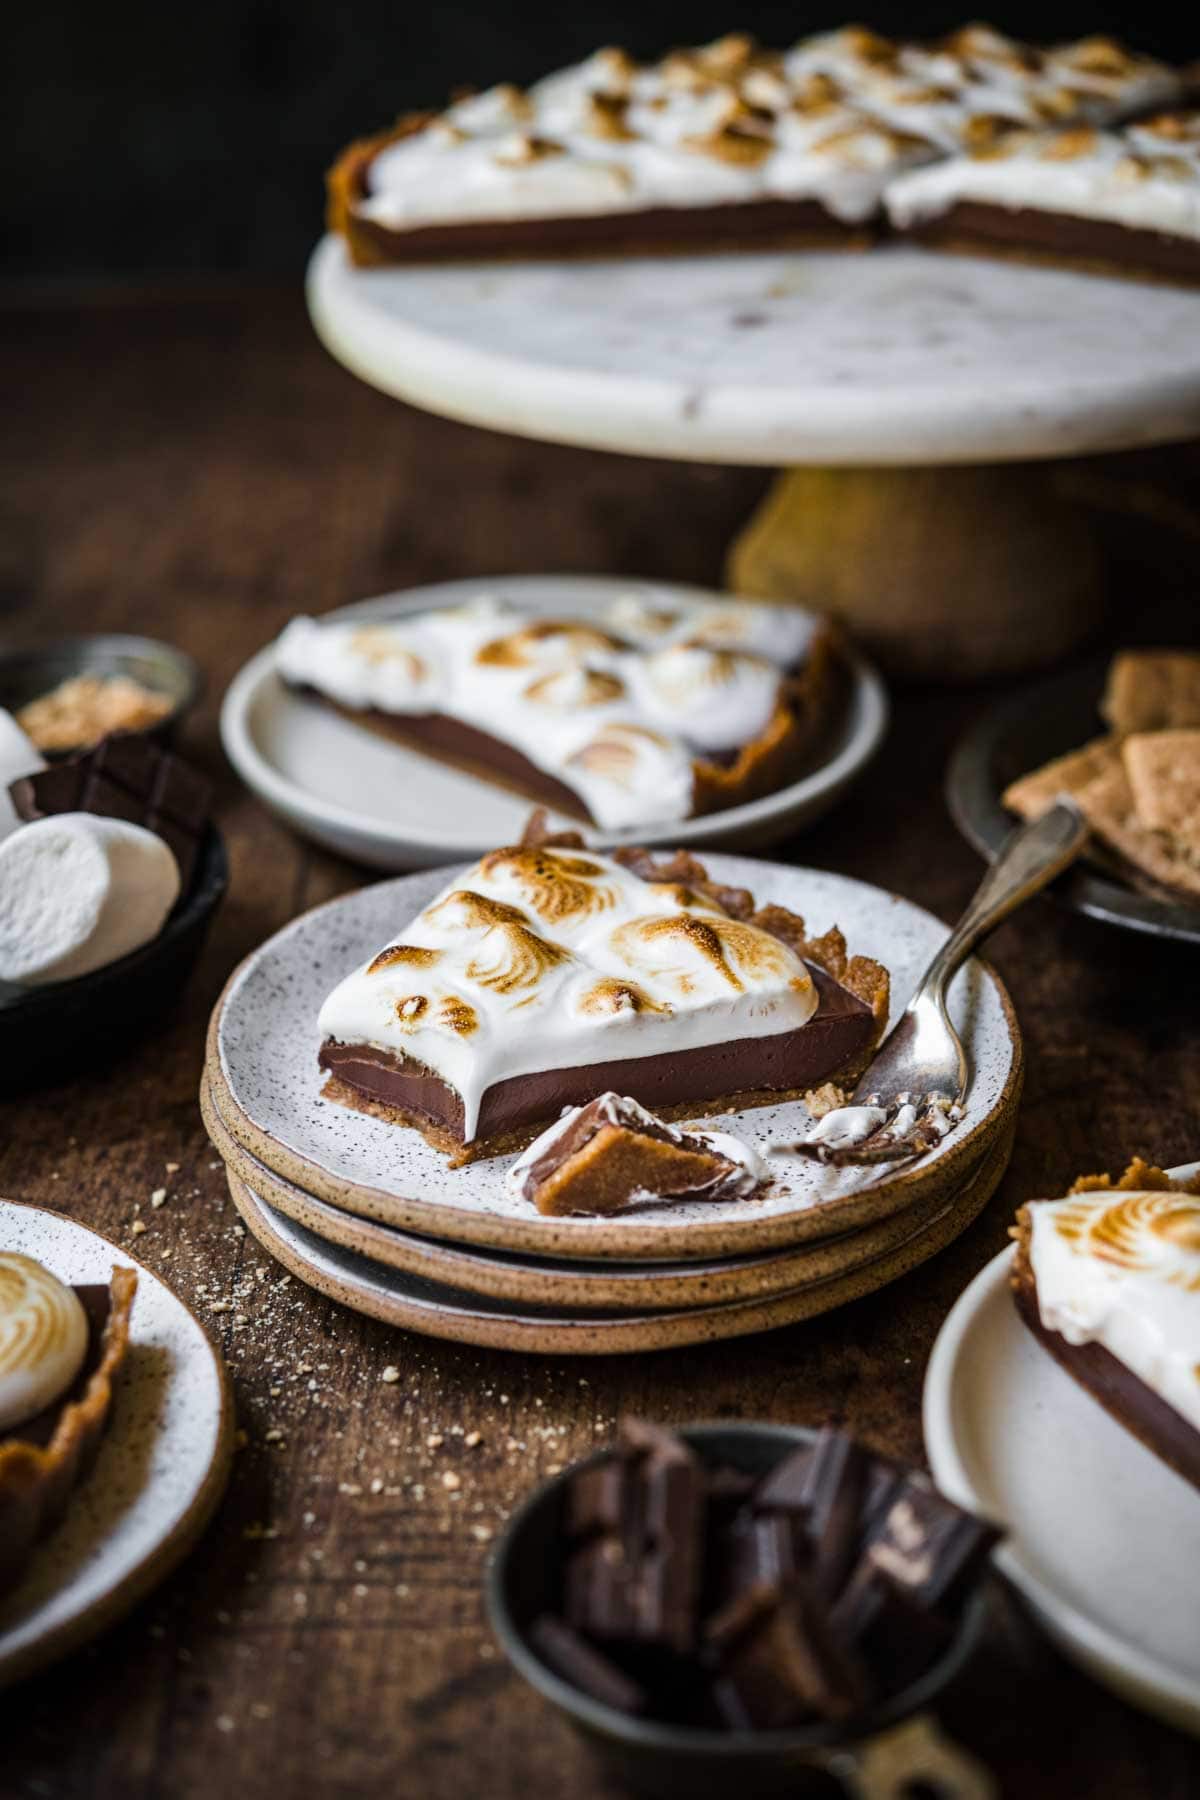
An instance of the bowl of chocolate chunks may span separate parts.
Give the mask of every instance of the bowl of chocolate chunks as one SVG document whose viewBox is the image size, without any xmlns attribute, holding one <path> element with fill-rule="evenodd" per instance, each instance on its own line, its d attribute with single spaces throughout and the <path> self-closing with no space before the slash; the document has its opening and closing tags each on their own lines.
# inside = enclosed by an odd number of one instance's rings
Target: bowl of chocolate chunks
<svg viewBox="0 0 1200 1800">
<path fill-rule="evenodd" d="M 975 1800 L 994 1791 L 985 1770 L 941 1736 L 926 1709 L 969 1661 L 982 1632 L 989 1556 L 999 1532 L 941 1496 L 926 1475 L 867 1449 L 845 1432 L 765 1424 L 703 1424 L 675 1430 L 627 1419 L 615 1443 L 536 1489 L 510 1521 L 489 1566 L 488 1603 L 493 1629 L 517 1671 L 568 1717 L 626 1786 L 651 1795 L 845 1792 L 869 1798 L 923 1792 Z"/>
</svg>

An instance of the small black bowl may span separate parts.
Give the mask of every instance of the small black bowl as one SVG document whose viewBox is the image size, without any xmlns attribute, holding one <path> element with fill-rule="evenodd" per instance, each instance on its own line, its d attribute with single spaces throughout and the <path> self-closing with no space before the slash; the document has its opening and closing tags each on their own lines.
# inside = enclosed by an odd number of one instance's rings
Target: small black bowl
<svg viewBox="0 0 1200 1800">
<path fill-rule="evenodd" d="M 836 1792 L 871 1739 L 921 1712 L 960 1673 L 978 1645 L 986 1615 L 985 1594 L 978 1590 L 966 1605 L 958 1630 L 944 1654 L 920 1678 L 857 1722 L 848 1732 L 830 1724 L 759 1733 L 705 1730 L 657 1722 L 619 1712 L 573 1687 L 544 1663 L 530 1644 L 529 1629 L 540 1613 L 556 1610 L 562 1541 L 562 1509 L 569 1480 L 607 1453 L 599 1451 L 535 1490 L 512 1517 L 492 1556 L 487 1579 L 487 1604 L 493 1631 L 517 1671 L 578 1728 L 615 1776 L 637 1792 L 674 1799 L 684 1794 L 753 1796 L 802 1793 L 809 1788 Z M 760 1476 L 817 1434 L 808 1428 L 770 1424 L 714 1423 L 681 1428 L 679 1434 L 707 1465 L 728 1466 Z M 960 1764 L 970 1760 L 943 1742 L 941 1750 Z"/>
<path fill-rule="evenodd" d="M 107 1060 L 130 1044 L 172 1004 L 194 966 L 228 884 L 228 863 L 224 843 L 214 826 L 208 826 L 188 891 L 180 898 L 156 938 L 112 964 L 73 979 L 23 989 L 0 982 L 0 1093 L 10 1093 L 78 1071 L 92 1061 Z"/>
<path fill-rule="evenodd" d="M 195 702 L 203 686 L 200 670 L 189 656 L 169 645 L 144 637 L 117 633 L 69 638 L 0 654 L 0 707 L 15 713 L 31 701 L 52 691 L 68 679 L 87 674 L 105 677 L 127 676 L 144 687 L 171 700 L 173 709 L 145 733 L 165 744 L 172 741 L 179 722 Z M 70 749 L 46 753 L 50 761 L 92 747 L 82 743 Z"/>
</svg>

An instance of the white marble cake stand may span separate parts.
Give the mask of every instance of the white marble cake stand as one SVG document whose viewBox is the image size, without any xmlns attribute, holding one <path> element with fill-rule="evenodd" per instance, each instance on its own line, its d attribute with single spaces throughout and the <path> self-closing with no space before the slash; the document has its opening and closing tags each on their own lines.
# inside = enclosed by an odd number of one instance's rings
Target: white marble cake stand
<svg viewBox="0 0 1200 1800">
<path fill-rule="evenodd" d="M 596 448 L 695 461 L 791 466 L 731 551 L 731 586 L 841 610 L 892 667 L 934 670 L 950 660 L 969 673 L 1033 665 L 1073 643 L 1092 617 L 1097 570 L 1087 527 L 1026 463 L 1200 436 L 1200 292 L 896 247 L 864 254 L 778 254 L 449 264 L 373 270 L 352 269 L 340 241 L 329 236 L 316 249 L 308 273 L 309 310 L 322 341 L 354 373 L 384 391 L 438 413 L 519 435 Z"/>
</svg>

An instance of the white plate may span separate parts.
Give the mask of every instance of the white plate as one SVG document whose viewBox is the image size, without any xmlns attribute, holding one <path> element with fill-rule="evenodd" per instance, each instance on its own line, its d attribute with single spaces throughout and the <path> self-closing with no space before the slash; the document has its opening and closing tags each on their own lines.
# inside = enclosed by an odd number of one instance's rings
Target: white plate
<svg viewBox="0 0 1200 1800">
<path fill-rule="evenodd" d="M 1009 1535 L 996 1554 L 997 1564 L 1024 1595 L 1050 1636 L 1067 1655 L 1127 1700 L 1190 1732 L 1200 1733 L 1200 1495 L 1117 1423 L 1044 1349 L 1020 1321 L 1010 1293 L 1011 1250 L 995 1256 L 964 1292 L 944 1323 L 930 1359 L 922 1402 L 925 1444 L 934 1478 L 949 1498 L 1004 1525 Z"/>
<path fill-rule="evenodd" d="M 117 1381 L 113 1411 L 93 1471 L 73 1495 L 63 1522 L 36 1548 L 27 1578 L 0 1599 L 0 1685 L 26 1674 L 76 1646 L 120 1616 L 170 1571 L 202 1531 L 225 1488 L 232 1446 L 232 1405 L 222 1362 L 198 1322 L 169 1288 L 128 1253 L 71 1219 L 0 1198 L 0 1247 L 33 1256 L 69 1284 L 108 1282 L 114 1264 L 136 1268 L 139 1282 L 132 1313 L 130 1353 Z"/>
<path fill-rule="evenodd" d="M 221 734 L 228 757 L 249 787 L 294 828 L 340 854 L 388 871 L 421 867 L 479 855 L 520 836 L 533 802 L 383 738 L 289 692 L 276 673 L 274 646 L 267 646 L 240 671 L 227 691 L 221 713 Z M 588 829 L 587 837 L 597 848 L 621 842 L 756 846 L 777 840 L 825 812 L 872 757 L 887 725 L 886 693 L 875 671 L 856 655 L 850 657 L 850 693 L 822 765 L 773 795 L 710 815 L 654 829 L 614 834 Z M 664 598 L 727 598 L 695 587 L 601 577 L 520 576 L 441 583 L 384 596 L 341 609 L 327 618 L 389 619 L 435 607 L 459 606 L 489 591 L 537 613 L 595 613 L 629 590 L 648 587 Z"/>
<path fill-rule="evenodd" d="M 341 240 L 329 235 L 313 251 L 306 288 L 310 315 L 326 347 L 353 372 L 380 389 L 435 412 L 519 435 L 651 456 L 750 464 L 920 465 L 1073 455 L 1194 436 L 1200 427 L 1200 294 L 1187 290 L 898 246 L 865 254 L 773 252 L 738 255 L 489 260 L 371 269 L 352 268 Z"/>
<path fill-rule="evenodd" d="M 950 1011 L 963 1037 L 973 1074 L 962 1121 L 927 1157 L 882 1170 L 832 1169 L 796 1157 L 768 1156 L 775 1181 L 755 1200 L 697 1201 L 632 1209 L 613 1219 L 547 1219 L 506 1190 L 504 1177 L 513 1157 L 492 1158 L 455 1169 L 415 1131 L 396 1127 L 323 1098 L 316 1016 L 330 988 L 410 921 L 457 871 L 422 872 L 366 887 L 295 919 L 248 957 L 234 974 L 215 1013 L 208 1054 L 227 1090 L 214 1096 L 227 1129 L 271 1169 L 329 1202 L 426 1235 L 534 1250 L 537 1254 L 629 1259 L 734 1255 L 855 1227 L 864 1220 L 825 1203 L 894 1190 L 896 1203 L 873 1212 L 878 1217 L 944 1175 L 960 1175 L 1004 1127 L 1020 1076 L 1020 1038 L 1003 985 L 987 965 L 972 959 L 950 990 Z M 876 957 L 891 970 L 893 1017 L 902 1007 L 947 931 L 935 917 L 900 897 L 843 876 L 712 853 L 704 861 L 716 881 L 751 889 L 760 904 L 777 902 L 803 915 L 812 933 L 841 925 L 851 951 Z M 723 1115 L 724 1125 L 751 1140 L 764 1155 L 770 1141 L 794 1141 L 809 1123 L 801 1101 Z"/>
</svg>

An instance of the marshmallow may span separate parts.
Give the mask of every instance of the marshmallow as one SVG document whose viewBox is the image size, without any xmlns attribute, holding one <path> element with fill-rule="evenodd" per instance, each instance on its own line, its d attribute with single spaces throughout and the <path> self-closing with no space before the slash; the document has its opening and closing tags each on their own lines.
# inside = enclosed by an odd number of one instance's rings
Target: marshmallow
<svg viewBox="0 0 1200 1800">
<path fill-rule="evenodd" d="M 29 986 L 77 977 L 112 963 L 156 937 L 180 892 L 180 874 L 173 855 L 163 840 L 141 826 L 83 813 L 50 816 L 27 824 L 0 846 L 0 979 Z"/>
<path fill-rule="evenodd" d="M 8 794 L 9 784 L 23 776 L 42 771 L 46 765 L 39 752 L 11 714 L 0 707 L 0 842 L 8 837 L 22 822 L 17 816 Z"/>
</svg>

